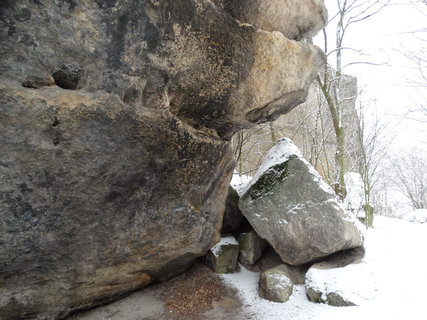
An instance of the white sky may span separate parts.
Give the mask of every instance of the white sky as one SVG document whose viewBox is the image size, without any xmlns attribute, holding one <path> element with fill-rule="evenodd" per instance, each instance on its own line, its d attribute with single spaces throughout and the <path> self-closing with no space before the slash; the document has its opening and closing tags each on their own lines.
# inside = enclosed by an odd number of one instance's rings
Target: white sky
<svg viewBox="0 0 427 320">
<path fill-rule="evenodd" d="M 416 103 L 426 104 L 427 94 L 427 84 L 420 92 L 408 87 L 408 81 L 419 76 L 411 62 L 401 54 L 402 47 L 414 52 L 420 51 L 421 42 L 414 35 L 407 32 L 424 29 L 424 33 L 417 33 L 417 37 L 423 37 L 426 46 L 427 40 L 427 5 L 420 6 L 425 12 L 418 10 L 412 6 L 397 4 L 397 0 L 392 0 L 393 5 L 387 7 L 376 15 L 366 20 L 352 25 L 345 36 L 343 46 L 363 50 L 366 56 L 361 56 L 349 50 L 343 52 L 343 64 L 359 61 L 366 61 L 386 64 L 379 66 L 375 66 L 367 64 L 357 64 L 346 68 L 343 72 L 357 76 L 359 88 L 364 90 L 362 97 L 363 101 L 375 102 L 376 109 L 381 118 L 392 123 L 396 140 L 393 149 L 407 149 L 414 146 L 427 150 L 427 119 L 423 122 L 406 119 L 405 116 L 422 120 L 419 114 L 413 113 L 408 115 L 408 109 L 413 109 Z M 329 46 L 332 47 L 335 43 L 335 24 L 333 20 L 328 27 Z M 336 0 L 324 0 L 329 12 L 330 19 L 336 12 Z M 322 34 L 313 39 L 318 46 L 323 47 Z"/>
</svg>

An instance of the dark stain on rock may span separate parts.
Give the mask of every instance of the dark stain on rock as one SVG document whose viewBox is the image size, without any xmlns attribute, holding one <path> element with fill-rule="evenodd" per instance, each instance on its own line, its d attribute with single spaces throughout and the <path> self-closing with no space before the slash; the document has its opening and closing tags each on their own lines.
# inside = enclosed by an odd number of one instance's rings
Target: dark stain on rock
<svg viewBox="0 0 427 320">
<path fill-rule="evenodd" d="M 147 0 L 137 1 L 133 0 L 131 5 L 123 6 L 119 14 L 115 13 L 113 17 L 107 14 L 104 19 L 107 25 L 107 33 L 111 39 L 107 49 L 108 55 L 108 63 L 110 67 L 116 70 L 124 66 L 123 59 L 123 55 L 127 46 L 135 45 L 131 39 L 138 38 L 141 42 L 145 41 L 149 52 L 153 52 L 157 46 L 160 39 L 159 31 L 156 26 L 149 22 L 145 9 Z M 143 56 L 138 58 L 144 59 L 147 54 L 147 52 L 142 52 Z"/>
<path fill-rule="evenodd" d="M 14 297 L 13 296 L 5 306 L 2 306 L 2 313 L 8 316 L 7 319 L 10 320 L 16 320 L 29 319 L 36 318 L 39 312 L 40 308 L 38 309 L 28 309 L 26 305 L 26 304 L 21 303 Z"/>
<path fill-rule="evenodd" d="M 60 123 L 56 116 L 55 115 L 54 120 L 52 124 L 52 127 L 55 127 L 59 125 Z"/>
<path fill-rule="evenodd" d="M 26 183 L 22 183 L 18 185 L 19 189 L 22 193 L 25 193 L 33 191 L 33 189 L 29 188 L 27 184 Z"/>
<path fill-rule="evenodd" d="M 14 18 L 18 21 L 20 22 L 24 22 L 30 20 L 31 18 L 31 13 L 29 9 L 28 8 L 24 8 L 18 13 L 20 14 L 16 14 Z"/>
<path fill-rule="evenodd" d="M 28 47 L 37 47 L 37 44 L 31 35 L 24 33 L 25 34 L 21 34 L 18 39 L 19 43 L 21 43 L 27 46 Z"/>
<path fill-rule="evenodd" d="M 8 36 L 12 36 L 17 30 L 15 25 L 11 25 L 10 27 L 9 25 L 8 32 Z"/>
<path fill-rule="evenodd" d="M 171 98 L 171 112 L 198 129 L 204 127 L 216 130 L 221 138 L 228 140 L 232 135 L 236 125 L 227 120 L 228 112 L 228 99 L 237 86 L 247 77 L 254 62 L 254 48 L 245 44 L 252 43 L 253 28 L 243 28 L 225 12 L 215 11 L 215 7 L 209 5 L 197 9 L 193 7 L 194 3 L 186 0 L 185 3 L 169 2 L 165 9 L 165 13 L 170 15 L 185 28 L 191 30 L 186 36 L 190 37 L 194 36 L 198 38 L 201 52 L 208 61 L 198 69 L 188 70 L 186 75 L 176 77 L 168 85 L 168 93 Z M 211 95 L 197 94 L 201 92 L 210 92 L 212 87 L 222 87 Z M 211 23 L 211 16 L 215 16 L 216 24 Z M 194 11 L 190 18 L 187 13 Z M 185 11 L 186 13 L 181 15 L 181 11 Z M 196 82 L 192 79 L 201 79 Z M 246 40 L 241 42 L 242 38 Z"/>
<path fill-rule="evenodd" d="M 115 25 L 112 29 L 111 34 L 111 38 L 109 58 L 109 64 L 112 68 L 117 69 L 122 65 L 122 54 L 124 50 L 126 38 L 127 29 L 128 21 L 128 14 L 126 11 L 124 14 L 120 15 L 115 23 Z"/>
<path fill-rule="evenodd" d="M 70 12 L 71 11 L 75 10 L 73 9 L 79 4 L 74 0 L 65 0 L 68 4 Z"/>
<path fill-rule="evenodd" d="M 98 5 L 100 9 L 107 9 L 114 7 L 116 4 L 117 0 L 94 0 Z"/>
<path fill-rule="evenodd" d="M 146 77 L 147 77 L 147 81 L 143 90 L 142 95 L 143 99 L 143 103 L 145 107 L 154 108 L 158 107 L 162 102 L 162 97 L 169 81 L 169 76 L 167 72 L 158 68 L 152 67 L 148 67 Z"/>
<path fill-rule="evenodd" d="M 13 5 L 15 2 L 15 0 L 1 0 L 0 3 L 0 17 L 4 16 L 8 10 L 12 9 L 12 11 L 14 7 Z"/>
<path fill-rule="evenodd" d="M 149 50 L 152 51 L 156 48 L 159 42 L 160 38 L 159 30 L 158 29 L 154 24 L 147 22 L 145 26 L 145 38 Z"/>
<path fill-rule="evenodd" d="M 79 68 L 73 65 L 62 65 L 59 70 L 56 71 L 52 73 L 52 75 L 55 81 L 55 84 L 64 89 L 71 90 L 76 90 L 80 79 L 82 74 L 82 70 Z"/>
<path fill-rule="evenodd" d="M 127 88 L 124 94 L 123 101 L 123 102 L 128 103 L 135 103 L 139 100 L 140 96 L 140 93 L 134 86 Z"/>
<path fill-rule="evenodd" d="M 114 191 L 110 193 L 106 196 L 105 201 L 107 202 L 111 202 L 115 200 L 116 198 L 120 196 L 121 195 L 117 192 L 114 192 Z"/>
<path fill-rule="evenodd" d="M 53 2 L 59 7 L 62 8 L 64 4 L 67 4 L 68 6 L 69 11 L 73 11 L 74 9 L 78 4 L 79 3 L 75 1 L 77 0 L 58 0 Z M 37 1 L 39 0 L 34 0 Z"/>
</svg>

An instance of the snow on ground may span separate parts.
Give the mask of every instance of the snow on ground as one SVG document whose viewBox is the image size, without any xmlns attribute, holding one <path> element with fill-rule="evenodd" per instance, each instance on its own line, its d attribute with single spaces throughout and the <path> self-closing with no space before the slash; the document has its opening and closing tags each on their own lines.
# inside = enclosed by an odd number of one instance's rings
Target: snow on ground
<svg viewBox="0 0 427 320">
<path fill-rule="evenodd" d="M 413 211 L 403 215 L 401 218 L 404 220 L 411 222 L 420 223 L 426 223 L 427 221 L 427 209 L 420 209 Z"/>
<path fill-rule="evenodd" d="M 256 320 L 279 320 L 283 319 L 302 320 L 314 319 L 319 320 L 385 319 L 390 320 L 427 319 L 427 305 L 425 301 L 427 294 L 427 223 L 423 224 L 412 223 L 402 220 L 376 216 L 374 222 L 374 228 L 367 231 L 365 235 L 365 242 L 366 254 L 361 263 L 337 269 L 327 276 L 334 280 L 332 285 L 340 288 L 349 294 L 357 296 L 359 306 L 349 307 L 334 307 L 324 304 L 312 303 L 307 299 L 304 286 L 300 285 L 294 287 L 294 291 L 289 301 L 285 303 L 274 303 L 259 298 L 257 293 L 259 273 L 249 271 L 242 267 L 239 273 L 222 275 L 225 281 L 238 289 L 249 319 Z"/>
</svg>

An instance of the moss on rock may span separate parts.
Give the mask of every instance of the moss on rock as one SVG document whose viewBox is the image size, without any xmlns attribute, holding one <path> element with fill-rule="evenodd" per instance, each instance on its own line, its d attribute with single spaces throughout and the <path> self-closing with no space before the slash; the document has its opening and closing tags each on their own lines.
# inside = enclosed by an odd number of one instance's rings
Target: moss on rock
<svg viewBox="0 0 427 320">
<path fill-rule="evenodd" d="M 250 188 L 247 193 L 242 197 L 245 198 L 249 195 L 253 199 L 257 199 L 261 197 L 265 194 L 271 191 L 277 183 L 281 183 L 285 180 L 289 173 L 288 162 L 296 156 L 291 156 L 287 161 L 273 166 L 264 172 L 258 179 Z"/>
</svg>

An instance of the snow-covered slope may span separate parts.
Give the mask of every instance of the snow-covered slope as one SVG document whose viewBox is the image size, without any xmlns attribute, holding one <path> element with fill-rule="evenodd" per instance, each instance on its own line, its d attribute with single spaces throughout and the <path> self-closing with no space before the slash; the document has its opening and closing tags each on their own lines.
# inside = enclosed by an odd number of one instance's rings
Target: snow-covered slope
<svg viewBox="0 0 427 320">
<path fill-rule="evenodd" d="M 419 223 L 426 223 L 427 221 L 427 209 L 420 209 L 407 213 L 401 217 L 402 219 L 410 222 Z"/>
<path fill-rule="evenodd" d="M 255 320 L 274 320 L 291 319 L 295 320 L 322 319 L 326 320 L 358 319 L 417 320 L 427 319 L 427 309 L 425 302 L 427 283 L 427 256 L 425 249 L 427 242 L 427 224 L 418 224 L 396 219 L 381 217 L 375 217 L 374 228 L 367 231 L 365 237 L 366 254 L 360 264 L 338 269 L 331 271 L 328 275 L 331 285 L 346 291 L 350 295 L 357 296 L 357 302 L 361 305 L 353 307 L 335 307 L 311 302 L 307 299 L 304 286 L 295 286 L 293 294 L 288 302 L 282 304 L 267 301 L 258 297 L 257 291 L 259 274 L 242 268 L 239 273 L 222 275 L 226 282 L 238 289 L 249 318 Z"/>
</svg>

